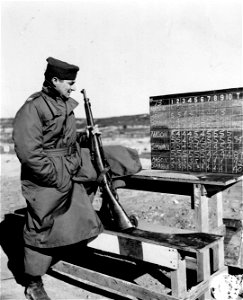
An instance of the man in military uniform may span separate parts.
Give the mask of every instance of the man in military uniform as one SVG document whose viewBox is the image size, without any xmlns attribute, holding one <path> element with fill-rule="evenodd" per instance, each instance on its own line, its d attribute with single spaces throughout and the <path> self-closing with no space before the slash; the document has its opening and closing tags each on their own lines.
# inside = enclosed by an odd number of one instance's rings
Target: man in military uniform
<svg viewBox="0 0 243 300">
<path fill-rule="evenodd" d="M 75 122 L 74 109 L 78 104 L 74 99 L 70 98 L 71 92 L 75 90 L 75 80 L 79 68 L 74 65 L 49 57 L 47 67 L 44 75 L 45 79 L 41 91 L 34 94 L 27 100 L 17 113 L 14 122 L 13 138 L 15 145 L 15 150 L 21 164 L 21 180 L 22 192 L 27 204 L 27 213 L 24 234 L 25 249 L 24 264 L 26 280 L 25 294 L 27 299 L 34 300 L 50 300 L 44 289 L 41 276 L 45 274 L 50 266 L 53 259 L 53 254 L 64 247 L 94 238 L 102 231 L 103 227 L 91 204 L 93 193 L 88 192 L 81 182 L 74 182 L 73 178 L 82 167 L 82 159 L 80 141 L 77 137 Z"/>
</svg>

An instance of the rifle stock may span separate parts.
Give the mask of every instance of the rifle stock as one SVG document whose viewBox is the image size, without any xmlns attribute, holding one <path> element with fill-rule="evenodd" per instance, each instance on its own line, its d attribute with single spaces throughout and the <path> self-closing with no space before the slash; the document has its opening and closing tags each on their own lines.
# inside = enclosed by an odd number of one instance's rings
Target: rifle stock
<svg viewBox="0 0 243 300">
<path fill-rule="evenodd" d="M 80 92 L 84 95 L 84 106 L 86 115 L 87 125 L 89 129 L 90 133 L 91 145 L 91 157 L 95 165 L 98 174 L 98 178 L 101 178 L 100 183 L 100 187 L 102 190 L 104 196 L 102 201 L 107 201 L 106 205 L 108 205 L 111 216 L 110 216 L 113 220 L 116 229 L 120 230 L 124 230 L 136 227 L 129 218 L 125 211 L 119 202 L 118 195 L 115 190 L 112 186 L 112 179 L 110 175 L 107 171 L 109 169 L 109 165 L 105 157 L 101 139 L 100 134 L 96 133 L 93 134 L 92 131 L 95 125 L 91 109 L 91 105 L 89 99 L 86 95 L 86 91 L 84 89 Z"/>
</svg>

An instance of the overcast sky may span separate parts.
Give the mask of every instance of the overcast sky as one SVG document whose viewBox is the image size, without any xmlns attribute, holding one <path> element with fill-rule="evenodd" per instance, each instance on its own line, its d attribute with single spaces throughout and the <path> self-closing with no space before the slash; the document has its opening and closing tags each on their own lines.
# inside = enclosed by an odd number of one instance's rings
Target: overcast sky
<svg viewBox="0 0 243 300">
<path fill-rule="evenodd" d="M 41 89 L 46 65 L 46 58 L 50 56 L 78 65 L 80 69 L 77 80 L 77 91 L 71 95 L 81 103 L 75 111 L 76 117 L 84 117 L 83 100 L 80 90 L 85 88 L 92 105 L 94 118 L 113 116 L 149 113 L 149 96 L 238 87 L 242 86 L 242 0 L 88 0 L 66 1 L 1 1 L 2 24 L 1 29 L 1 94 L 1 117 L 13 117 L 28 96 Z"/>
</svg>

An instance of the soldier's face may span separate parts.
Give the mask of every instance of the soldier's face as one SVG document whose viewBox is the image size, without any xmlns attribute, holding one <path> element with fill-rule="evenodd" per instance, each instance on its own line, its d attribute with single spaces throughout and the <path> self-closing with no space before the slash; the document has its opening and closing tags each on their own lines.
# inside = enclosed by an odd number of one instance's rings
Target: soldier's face
<svg viewBox="0 0 243 300">
<path fill-rule="evenodd" d="M 55 89 L 59 92 L 60 96 L 64 96 L 65 98 L 69 98 L 71 93 L 71 92 L 76 90 L 75 80 L 61 80 L 57 78 L 54 77 L 53 79 L 53 83 L 55 87 Z"/>
</svg>

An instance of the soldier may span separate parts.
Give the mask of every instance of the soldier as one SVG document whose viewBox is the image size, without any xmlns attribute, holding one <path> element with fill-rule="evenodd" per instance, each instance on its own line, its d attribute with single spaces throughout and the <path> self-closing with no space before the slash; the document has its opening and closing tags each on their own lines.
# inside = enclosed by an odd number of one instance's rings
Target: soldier
<svg viewBox="0 0 243 300">
<path fill-rule="evenodd" d="M 26 281 L 25 295 L 27 299 L 36 300 L 45 300 L 50 299 L 44 289 L 41 277 L 47 272 L 56 253 L 68 245 L 72 245 L 82 241 L 87 241 L 95 237 L 104 229 L 92 206 L 91 201 L 94 193 L 87 192 L 83 184 L 75 182 L 72 179 L 80 168 L 82 169 L 82 159 L 80 145 L 80 141 L 77 137 L 75 122 L 74 109 L 78 104 L 74 99 L 70 98 L 71 92 L 75 90 L 75 79 L 80 67 L 49 57 L 43 85 L 42 90 L 32 95 L 18 111 L 14 120 L 14 127 L 13 136 L 16 153 L 21 164 L 21 180 L 22 192 L 27 204 L 27 214 L 24 229 L 24 240 L 25 244 L 24 255 L 24 266 Z"/>
</svg>

